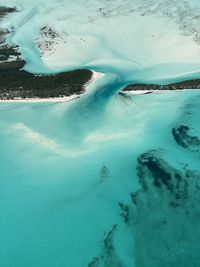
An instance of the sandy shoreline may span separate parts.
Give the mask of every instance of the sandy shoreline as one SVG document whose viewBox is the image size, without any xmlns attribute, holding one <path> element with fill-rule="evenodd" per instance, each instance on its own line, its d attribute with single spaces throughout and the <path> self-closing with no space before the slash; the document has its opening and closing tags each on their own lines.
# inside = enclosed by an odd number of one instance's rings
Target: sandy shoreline
<svg viewBox="0 0 200 267">
<path fill-rule="evenodd" d="M 94 72 L 96 71 L 91 70 L 93 74 L 92 75 L 91 79 L 84 85 L 85 90 L 87 90 L 89 86 L 91 86 L 97 79 L 101 78 L 104 74 L 99 72 Z"/>
<path fill-rule="evenodd" d="M 191 91 L 200 90 L 200 89 L 196 88 L 198 89 L 184 89 L 168 90 L 136 90 L 124 91 L 121 93 L 126 94 L 139 95 L 143 94 L 158 93 L 173 92 L 189 91 Z"/>
<path fill-rule="evenodd" d="M 146 94 L 154 92 L 155 91 L 149 90 L 134 90 L 136 91 L 133 90 L 131 91 L 123 91 L 123 94 L 134 94 L 135 95 Z"/>
<path fill-rule="evenodd" d="M 78 95 L 79 94 L 74 94 L 74 95 L 62 97 L 43 98 L 27 98 L 21 99 L 23 98 L 15 99 L 4 99 L 6 100 L 0 99 L 0 103 L 32 103 L 49 102 L 66 102 L 71 101 L 75 99 L 80 98 L 80 96 L 83 94 Z M 95 81 L 104 75 L 102 74 L 104 73 L 100 73 L 93 71 L 91 72 L 93 72 L 91 80 L 87 82 L 84 86 L 85 91 L 87 91 L 88 87 L 92 85 L 94 81 Z M 84 94 L 85 92 L 82 93 Z"/>
<path fill-rule="evenodd" d="M 4 100 L 2 99 L 1 98 L 0 103 L 15 103 L 13 102 L 19 103 L 23 103 L 27 102 L 25 103 L 31 102 L 29 103 L 45 102 L 63 102 L 70 101 L 76 99 L 80 97 L 79 95 L 74 95 L 70 96 L 63 97 L 49 98 L 34 98 L 18 99 L 8 99 Z"/>
</svg>

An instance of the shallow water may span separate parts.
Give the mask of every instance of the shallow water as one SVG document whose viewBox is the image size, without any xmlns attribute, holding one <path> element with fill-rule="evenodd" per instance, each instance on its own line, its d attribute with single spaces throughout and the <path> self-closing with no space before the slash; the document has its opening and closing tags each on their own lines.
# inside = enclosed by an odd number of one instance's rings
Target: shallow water
<svg viewBox="0 0 200 267">
<path fill-rule="evenodd" d="M 199 266 L 200 239 L 199 214 L 199 179 L 200 135 L 199 126 L 200 94 L 199 90 L 122 96 L 117 92 L 130 81 L 152 82 L 163 83 L 199 77 L 199 48 L 190 35 L 184 35 L 174 21 L 169 26 L 167 18 L 161 18 L 159 13 L 156 18 L 134 15 L 135 20 L 129 16 L 130 6 L 138 1 L 126 1 L 122 9 L 120 1 L 97 1 L 93 2 L 77 1 L 51 1 L 42 3 L 21 0 L 14 2 L 21 8 L 21 12 L 4 23 L 8 25 L 15 25 L 16 31 L 10 37 L 10 41 L 19 44 L 23 57 L 27 62 L 26 69 L 35 72 L 53 72 L 82 67 L 92 68 L 105 74 L 89 87 L 86 93 L 74 101 L 58 103 L 0 103 L 0 160 L 1 164 L 0 181 L 0 265 L 6 267 L 50 267 L 61 266 L 78 267 L 83 266 L 94 267 L 98 266 L 111 267 L 119 266 L 138 267 Z M 53 55 L 40 58 L 40 54 L 34 43 L 39 27 L 50 22 L 66 37 L 68 47 L 57 47 Z M 111 10 L 111 17 L 105 19 L 94 15 L 100 7 Z M 81 46 L 80 36 L 86 38 L 86 46 Z M 180 125 L 190 127 L 188 132 L 181 131 Z M 158 34 L 158 39 L 151 41 L 152 32 Z M 95 22 L 88 22 L 88 15 L 94 16 Z M 173 135 L 173 128 L 177 130 L 178 136 Z M 175 11 L 176 18 L 180 18 L 180 14 Z M 139 38 L 134 44 L 135 36 Z M 147 29 L 148 22 L 152 26 Z M 163 25 L 168 26 L 165 31 Z M 123 38 L 118 37 L 123 33 Z"/>
<path fill-rule="evenodd" d="M 89 106 L 90 94 L 70 103 L 44 104 L 1 104 L 1 137 L 1 247 L 1 259 L 3 266 L 87 266 L 94 256 L 98 256 L 102 254 L 106 234 L 111 230 L 113 225 L 117 224 L 117 231 L 114 237 L 114 247 L 120 262 L 121 266 L 147 266 L 143 264 L 135 264 L 133 225 L 127 226 L 122 217 L 119 202 L 131 204 L 130 193 L 137 191 L 140 187 L 136 171 L 137 157 L 141 154 L 153 149 L 158 150 L 162 158 L 166 160 L 173 168 L 183 171 L 185 163 L 188 169 L 199 171 L 199 155 L 182 148 L 175 141 L 171 132 L 173 126 L 178 125 L 180 121 L 187 124 L 187 114 L 190 110 L 189 105 L 194 112 L 198 112 L 200 93 L 196 91 L 186 92 L 157 93 L 127 98 L 120 96 L 114 96 L 104 105 Z M 117 266 L 112 261 L 112 255 L 110 261 L 101 266 Z M 179 220 L 179 216 L 175 214 L 170 220 Z M 144 234 L 141 246 L 145 246 L 146 238 Z M 177 251 L 176 263 L 179 264 L 180 256 Z M 198 122 L 194 122 L 191 126 L 198 129 Z M 198 206 L 193 206 L 193 213 L 197 212 Z M 98 93 L 93 101 L 98 104 Z M 162 216 L 168 216 L 164 209 Z M 144 213 L 142 221 L 147 219 Z M 152 208 L 151 212 L 154 220 L 154 213 Z M 149 266 L 160 266 L 154 263 Z M 169 256 L 164 254 L 163 258 Z"/>
</svg>

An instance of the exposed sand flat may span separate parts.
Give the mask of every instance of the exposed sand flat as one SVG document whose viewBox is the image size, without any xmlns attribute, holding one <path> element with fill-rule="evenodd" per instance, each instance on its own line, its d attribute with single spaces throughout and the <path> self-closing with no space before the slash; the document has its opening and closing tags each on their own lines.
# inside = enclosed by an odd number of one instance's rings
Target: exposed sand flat
<svg viewBox="0 0 200 267">
<path fill-rule="evenodd" d="M 199 63 L 200 58 L 199 49 L 199 26 L 198 8 L 194 8 L 192 4 L 189 7 L 182 2 L 172 1 L 174 8 L 167 2 L 163 0 L 141 1 L 113 1 L 111 6 L 109 1 L 83 1 L 77 2 L 61 1 L 36 1 L 27 6 L 26 1 L 20 0 L 16 0 L 15 4 L 19 11 L 9 17 L 9 21 L 5 19 L 2 27 L 11 29 L 14 24 L 14 30 L 8 41 L 12 44 L 18 45 L 23 59 L 27 62 L 25 69 L 30 72 L 47 73 L 70 70 L 79 67 L 85 67 L 90 68 L 96 67 L 103 72 L 109 69 L 110 73 L 117 70 L 120 74 L 127 82 L 135 80 L 139 82 L 154 82 L 158 80 L 170 82 L 175 77 L 181 77 L 195 78 L 199 77 Z M 44 27 L 51 28 L 51 33 L 40 34 Z M 6 0 L 5 3 L 14 5 L 12 0 Z M 168 13 L 164 12 L 169 9 Z"/>
</svg>

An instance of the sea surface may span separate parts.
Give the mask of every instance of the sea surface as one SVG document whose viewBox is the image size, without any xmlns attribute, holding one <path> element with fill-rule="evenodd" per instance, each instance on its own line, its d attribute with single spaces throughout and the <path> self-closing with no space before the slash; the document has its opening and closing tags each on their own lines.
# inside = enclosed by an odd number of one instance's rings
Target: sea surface
<svg viewBox="0 0 200 267">
<path fill-rule="evenodd" d="M 51 103 L 0 103 L 0 266 L 5 267 L 171 267 L 199 267 L 200 257 L 200 129 L 200 90 L 192 90 L 157 92 L 142 95 L 126 94 L 119 94 L 120 90 L 130 82 L 151 82 L 164 84 L 185 79 L 200 78 L 200 47 L 193 35 L 182 31 L 183 23 L 195 21 L 194 17 L 199 11 L 199 1 L 154 1 L 124 1 L 34 1 L 6 0 L 4 4 L 15 5 L 21 10 L 4 22 L 4 27 L 15 28 L 7 41 L 18 45 L 23 57 L 27 63 L 25 68 L 35 73 L 51 73 L 80 68 L 88 68 L 103 74 L 88 87 L 86 92 L 78 99 L 69 102 Z M 47 24 L 55 27 L 65 41 L 54 45 L 54 54 L 41 55 L 36 40 L 40 27 Z M 164 16 L 166 9 L 171 11 L 170 16 Z M 153 14 L 148 14 L 149 7 L 153 8 Z M 101 12 L 108 12 L 106 16 Z"/>
</svg>

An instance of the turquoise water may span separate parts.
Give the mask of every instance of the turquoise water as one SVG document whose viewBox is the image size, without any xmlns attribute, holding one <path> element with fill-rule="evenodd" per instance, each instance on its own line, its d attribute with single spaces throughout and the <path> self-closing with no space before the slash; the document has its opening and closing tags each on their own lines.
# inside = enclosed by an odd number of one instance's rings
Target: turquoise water
<svg viewBox="0 0 200 267">
<path fill-rule="evenodd" d="M 184 2 L 152 1 L 122 1 L 44 1 L 6 0 L 4 4 L 15 5 L 21 10 L 4 22 L 4 26 L 16 29 L 9 36 L 8 41 L 18 45 L 23 58 L 27 61 L 25 68 L 30 71 L 38 73 L 51 73 L 79 68 L 89 68 L 104 74 L 101 78 L 97 79 L 80 98 L 69 102 L 51 103 L 0 103 L 0 266 L 7 267 L 128 267 L 199 267 L 200 258 L 199 193 L 199 184 L 200 132 L 199 128 L 200 108 L 200 94 L 199 90 L 175 92 L 158 92 L 142 95 L 118 95 L 119 90 L 129 82 L 168 83 L 186 79 L 199 78 L 200 62 L 199 46 L 197 42 L 199 24 L 194 18 L 198 14 L 199 1 Z M 45 25 L 50 25 L 62 35 L 65 41 L 55 45 L 54 53 L 42 56 L 37 46 L 37 38 L 40 27 Z M 150 5 L 154 13 L 147 15 L 141 14 L 149 11 Z M 189 28 L 183 28 L 189 22 Z"/>
<path fill-rule="evenodd" d="M 1 232 L 1 266 L 138 266 L 160 266 L 161 262 L 154 254 L 160 248 L 163 266 L 188 266 L 192 256 L 195 263 L 189 266 L 197 266 L 199 246 L 198 245 L 199 227 L 195 228 L 192 235 L 192 227 L 198 223 L 198 206 L 195 202 L 190 215 L 185 216 L 179 213 L 186 209 L 184 205 L 175 212 L 166 206 L 162 207 L 162 202 L 153 198 L 154 202 L 137 207 L 132 222 L 131 211 L 128 225 L 124 220 L 119 206 L 119 202 L 132 206 L 130 193 L 140 192 L 141 185 L 138 181 L 137 169 L 137 158 L 143 153 L 153 149 L 173 168 L 183 172 L 187 169 L 195 171 L 195 176 L 199 170 L 199 152 L 195 153 L 183 148 L 176 143 L 171 132 L 173 127 L 180 124 L 189 124 L 198 131 L 199 91 L 170 92 L 124 97 L 116 94 L 109 98 L 107 91 L 99 89 L 94 83 L 91 90 L 79 99 L 74 101 L 63 103 L 4 103 L 0 105 L 1 113 L 0 133 L 1 147 L 1 204 L 0 208 L 1 216 L 0 228 Z M 165 227 L 170 236 L 165 238 L 158 217 L 165 217 L 173 222 L 181 222 L 180 228 L 184 231 L 184 238 L 179 240 L 176 234 L 176 228 L 173 224 Z M 114 225 L 118 225 L 111 241 L 114 249 L 105 248 L 105 240 Z M 163 248 L 154 246 L 161 239 L 169 243 L 173 257 Z M 100 265 L 89 265 L 95 256 L 99 256 Z M 192 201 L 199 194 L 191 195 L 188 201 Z M 150 251 L 146 249 L 146 242 L 153 247 Z M 186 265 L 179 264 L 183 259 L 188 260 Z M 181 252 L 187 242 L 186 253 Z M 140 250 L 150 255 L 140 255 Z M 186 116 L 192 111 L 190 119 Z M 148 199 L 149 195 L 144 193 L 144 197 Z M 96 82 L 101 83 L 104 77 Z M 134 220 L 139 217 L 135 226 Z M 188 242 L 192 242 L 192 250 Z M 189 237 L 194 234 L 193 240 Z M 147 258 L 142 262 L 143 257 Z"/>
</svg>

